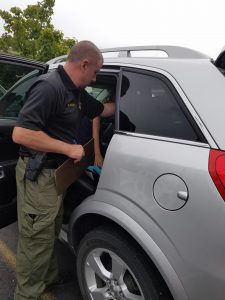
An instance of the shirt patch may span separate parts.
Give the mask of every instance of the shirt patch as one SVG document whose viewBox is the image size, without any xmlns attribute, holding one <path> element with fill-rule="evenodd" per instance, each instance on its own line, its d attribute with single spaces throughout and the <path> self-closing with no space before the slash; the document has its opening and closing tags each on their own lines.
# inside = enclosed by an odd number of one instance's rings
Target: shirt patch
<svg viewBox="0 0 225 300">
<path fill-rule="evenodd" d="M 72 108 L 77 108 L 78 107 L 76 103 L 75 104 L 75 100 L 73 100 L 67 104 L 67 107 Z"/>
</svg>

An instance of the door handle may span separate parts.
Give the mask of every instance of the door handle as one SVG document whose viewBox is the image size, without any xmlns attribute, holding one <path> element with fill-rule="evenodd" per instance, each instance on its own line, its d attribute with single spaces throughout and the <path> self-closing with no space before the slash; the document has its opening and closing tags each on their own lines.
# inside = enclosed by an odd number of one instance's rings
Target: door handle
<svg viewBox="0 0 225 300">
<path fill-rule="evenodd" d="M 188 199 L 188 193 L 183 191 L 179 191 L 178 193 L 177 191 L 177 197 L 182 200 L 185 201 L 189 200 Z"/>
<path fill-rule="evenodd" d="M 0 166 L 0 179 L 4 178 L 5 176 L 5 174 L 3 166 Z"/>
</svg>

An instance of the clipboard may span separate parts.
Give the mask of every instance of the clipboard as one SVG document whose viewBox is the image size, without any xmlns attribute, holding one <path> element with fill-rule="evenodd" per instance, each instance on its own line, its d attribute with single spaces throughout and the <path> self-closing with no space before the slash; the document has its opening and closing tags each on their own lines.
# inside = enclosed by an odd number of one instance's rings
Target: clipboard
<svg viewBox="0 0 225 300">
<path fill-rule="evenodd" d="M 76 181 L 88 165 L 89 165 L 93 164 L 94 158 L 94 139 L 92 139 L 84 145 L 85 156 L 83 157 L 81 161 L 75 163 L 73 159 L 69 158 L 61 165 L 55 170 L 55 176 L 56 190 L 58 195 L 59 195 L 63 194 L 72 183 Z"/>
</svg>

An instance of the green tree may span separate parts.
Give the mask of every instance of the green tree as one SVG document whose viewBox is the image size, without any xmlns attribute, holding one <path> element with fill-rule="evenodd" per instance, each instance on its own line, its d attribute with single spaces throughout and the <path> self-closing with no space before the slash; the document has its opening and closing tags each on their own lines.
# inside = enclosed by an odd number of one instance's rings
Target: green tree
<svg viewBox="0 0 225 300">
<path fill-rule="evenodd" d="M 74 38 L 64 38 L 64 34 L 60 30 L 56 30 L 51 23 L 51 18 L 53 14 L 53 8 L 56 0 L 44 0 L 34 5 L 29 5 L 23 10 L 17 7 L 13 7 L 8 11 L 0 10 L 0 16 L 4 22 L 4 28 L 5 32 L 0 36 L 0 52 L 20 55 L 28 58 L 37 59 L 42 61 L 46 61 L 56 56 L 66 54 L 71 46 L 78 41 Z"/>
</svg>

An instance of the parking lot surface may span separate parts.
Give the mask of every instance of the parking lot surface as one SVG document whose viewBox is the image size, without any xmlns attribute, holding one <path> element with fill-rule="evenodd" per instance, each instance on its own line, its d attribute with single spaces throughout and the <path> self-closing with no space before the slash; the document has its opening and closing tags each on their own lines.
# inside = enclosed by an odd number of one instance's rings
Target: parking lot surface
<svg viewBox="0 0 225 300">
<path fill-rule="evenodd" d="M 15 273 L 16 261 L 16 253 L 17 237 L 18 233 L 17 228 L 17 222 L 10 225 L 0 230 L 0 300 L 13 300 L 13 295 L 16 284 L 16 277 Z M 75 258 L 71 252 L 65 244 L 58 242 L 57 247 L 57 253 L 59 258 L 60 273 L 64 275 L 68 273 L 71 274 L 71 281 L 63 286 L 52 289 L 51 292 L 45 293 L 41 298 L 41 300 L 82 300 L 75 274 Z"/>
</svg>

